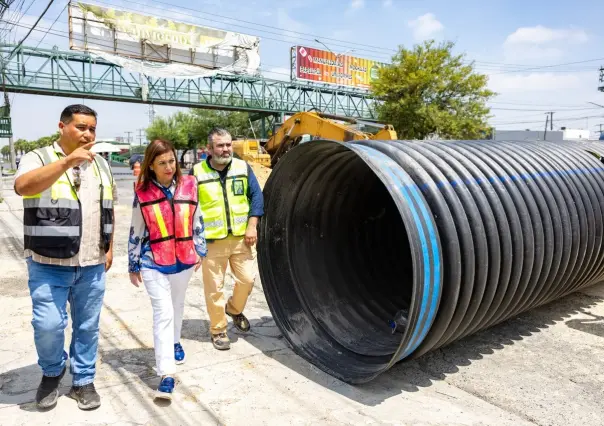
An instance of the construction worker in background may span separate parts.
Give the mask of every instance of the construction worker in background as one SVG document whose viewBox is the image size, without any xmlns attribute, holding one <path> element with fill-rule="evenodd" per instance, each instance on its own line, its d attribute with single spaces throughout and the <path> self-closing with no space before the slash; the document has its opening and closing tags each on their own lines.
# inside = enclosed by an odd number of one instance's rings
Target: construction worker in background
<svg viewBox="0 0 604 426">
<path fill-rule="evenodd" d="M 197 178 L 199 185 L 199 203 L 204 219 L 208 253 L 202 264 L 204 290 L 207 309 L 210 320 L 210 332 L 214 347 L 219 350 L 230 349 L 230 342 L 227 332 L 227 315 L 231 317 L 236 328 L 243 332 L 249 331 L 251 325 L 243 312 L 254 284 L 257 232 L 258 219 L 263 215 L 263 195 L 257 180 L 250 166 L 244 161 L 233 157 L 232 138 L 227 129 L 215 128 L 208 134 L 208 157 L 195 165 L 191 172 Z M 225 303 L 223 289 L 227 264 L 231 267 L 235 282 L 232 297 Z"/>
<path fill-rule="evenodd" d="M 52 408 L 57 402 L 60 381 L 66 371 L 66 361 L 69 357 L 73 384 L 68 395 L 77 401 L 80 409 L 92 409 L 100 406 L 100 398 L 94 386 L 99 330 L 99 320 L 105 292 L 105 276 L 112 263 L 113 228 L 114 218 L 113 204 L 117 198 L 116 186 L 108 165 L 104 159 L 90 151 L 95 141 L 97 118 L 96 112 L 85 105 L 70 105 L 60 115 L 59 129 L 60 137 L 53 145 L 31 151 L 23 157 L 15 177 L 14 190 L 23 197 L 24 217 L 24 246 L 29 276 L 28 284 L 32 300 L 34 338 L 38 359 L 43 375 L 36 394 L 36 402 L 39 408 Z M 66 306 L 68 299 L 73 327 L 69 354 L 64 351 L 64 331 L 68 323 Z"/>
<path fill-rule="evenodd" d="M 186 290 L 193 273 L 198 270 L 206 253 L 203 219 L 198 205 L 197 180 L 192 176 L 183 176 L 172 144 L 168 141 L 156 140 L 147 146 L 135 193 L 129 241 L 129 272 L 131 283 L 137 287 L 143 281 L 150 298 L 153 311 L 153 322 L 154 342 L 157 373 L 160 377 L 160 383 L 155 394 L 156 398 L 171 399 L 175 384 L 176 364 L 184 364 L 185 352 L 180 342 Z"/>
</svg>

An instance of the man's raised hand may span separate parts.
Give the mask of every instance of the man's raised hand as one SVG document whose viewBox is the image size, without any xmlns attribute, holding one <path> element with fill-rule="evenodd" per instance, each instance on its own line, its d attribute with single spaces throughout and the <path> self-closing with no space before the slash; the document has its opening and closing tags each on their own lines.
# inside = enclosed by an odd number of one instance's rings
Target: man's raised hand
<svg viewBox="0 0 604 426">
<path fill-rule="evenodd" d="M 85 161 L 91 163 L 96 155 L 95 153 L 90 151 L 95 142 L 91 142 L 79 147 L 66 157 L 66 161 L 69 168 L 77 166 Z"/>
</svg>

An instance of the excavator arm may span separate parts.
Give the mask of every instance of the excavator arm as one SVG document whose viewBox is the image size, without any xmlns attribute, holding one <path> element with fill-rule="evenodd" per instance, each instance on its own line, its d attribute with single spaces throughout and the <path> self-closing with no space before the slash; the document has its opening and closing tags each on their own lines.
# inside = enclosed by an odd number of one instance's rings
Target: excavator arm
<svg viewBox="0 0 604 426">
<path fill-rule="evenodd" d="M 265 148 L 271 157 L 271 163 L 273 167 L 286 152 L 298 145 L 304 135 L 309 135 L 314 138 L 318 138 L 346 142 L 354 140 L 371 139 L 388 140 L 392 140 L 396 139 L 396 133 L 391 125 L 387 125 L 375 135 L 365 133 L 341 123 L 331 120 L 332 116 L 325 114 L 321 114 L 314 112 L 301 112 L 294 115 L 284 122 L 281 126 L 267 142 Z M 347 121 L 354 124 L 356 120 L 337 117 L 337 119 Z"/>
</svg>

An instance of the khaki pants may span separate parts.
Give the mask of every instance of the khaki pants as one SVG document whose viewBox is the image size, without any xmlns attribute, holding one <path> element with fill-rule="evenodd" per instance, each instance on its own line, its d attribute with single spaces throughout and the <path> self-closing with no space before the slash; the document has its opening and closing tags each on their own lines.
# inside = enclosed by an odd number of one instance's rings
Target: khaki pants
<svg viewBox="0 0 604 426">
<path fill-rule="evenodd" d="M 204 290 L 207 309 L 210 320 L 210 333 L 215 334 L 227 331 L 227 319 L 225 311 L 225 300 L 223 290 L 227 267 L 229 263 L 235 281 L 233 293 L 226 304 L 226 308 L 230 314 L 238 314 L 243 312 L 255 280 L 254 263 L 256 255 L 256 246 L 248 247 L 245 243 L 244 237 L 235 237 L 229 234 L 226 239 L 218 240 L 208 243 L 208 252 L 202 263 L 202 267 Z"/>
</svg>

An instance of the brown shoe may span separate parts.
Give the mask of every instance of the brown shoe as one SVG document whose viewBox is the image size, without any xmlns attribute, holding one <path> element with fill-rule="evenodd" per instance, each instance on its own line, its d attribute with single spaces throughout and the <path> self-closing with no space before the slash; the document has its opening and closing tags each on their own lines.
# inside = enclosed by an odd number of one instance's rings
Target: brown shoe
<svg viewBox="0 0 604 426">
<path fill-rule="evenodd" d="M 249 331 L 250 329 L 250 324 L 248 320 L 243 313 L 237 314 L 232 314 L 228 312 L 225 307 L 225 310 L 226 314 L 232 318 L 234 326 L 240 331 L 245 333 Z"/>
<path fill-rule="evenodd" d="M 230 349 L 230 340 L 226 332 L 216 334 L 212 334 L 211 338 L 214 346 L 217 350 L 226 350 Z"/>
</svg>

